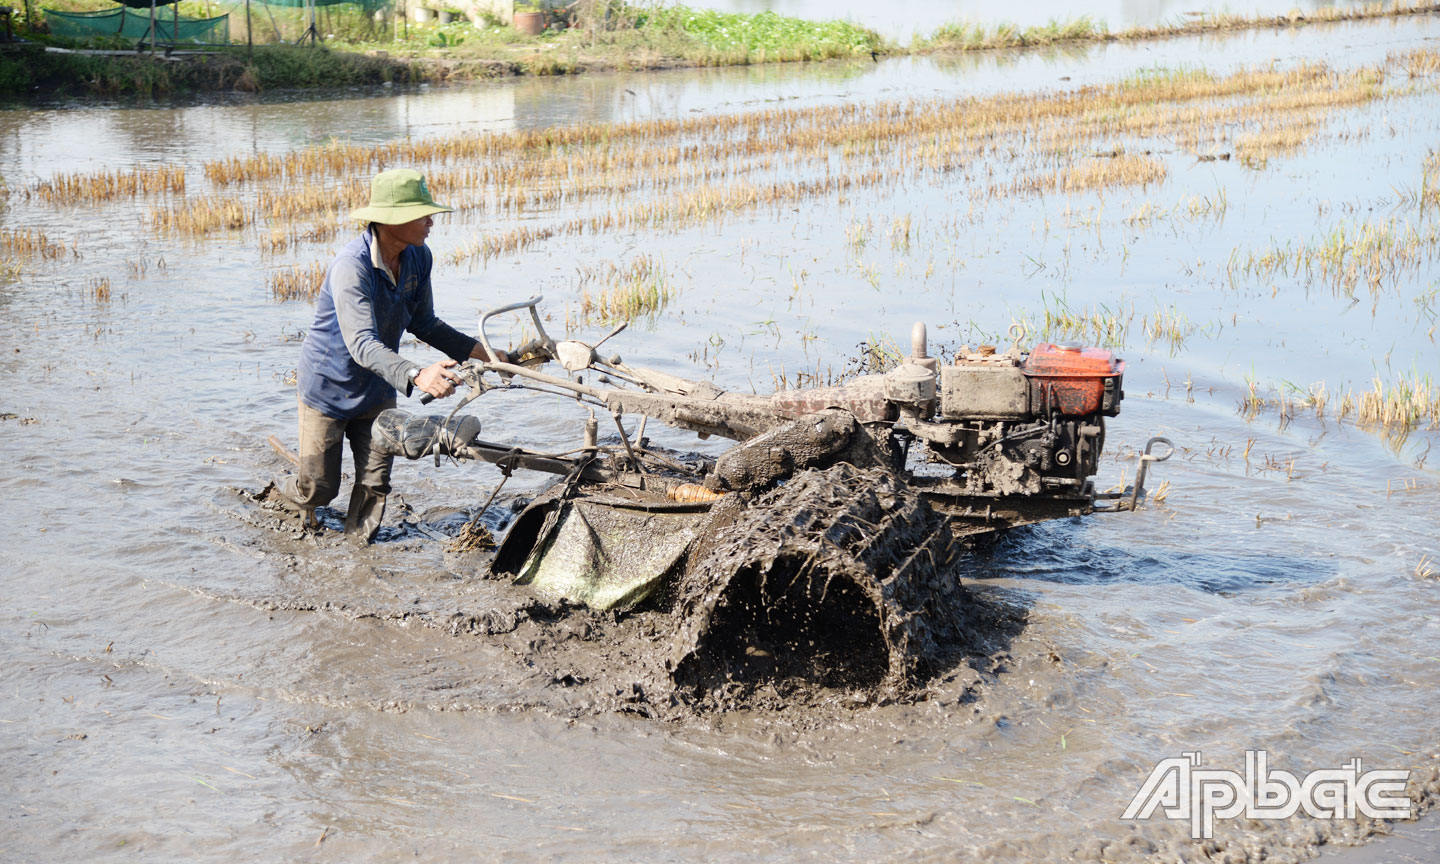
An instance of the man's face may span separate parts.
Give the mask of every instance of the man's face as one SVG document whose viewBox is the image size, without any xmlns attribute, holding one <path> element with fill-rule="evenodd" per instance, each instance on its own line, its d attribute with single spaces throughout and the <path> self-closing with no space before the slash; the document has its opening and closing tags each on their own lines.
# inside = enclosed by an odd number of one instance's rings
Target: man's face
<svg viewBox="0 0 1440 864">
<path fill-rule="evenodd" d="M 433 216 L 426 216 L 403 224 L 388 226 L 380 226 L 393 238 L 404 243 L 409 246 L 419 246 L 424 244 L 433 224 Z"/>
</svg>

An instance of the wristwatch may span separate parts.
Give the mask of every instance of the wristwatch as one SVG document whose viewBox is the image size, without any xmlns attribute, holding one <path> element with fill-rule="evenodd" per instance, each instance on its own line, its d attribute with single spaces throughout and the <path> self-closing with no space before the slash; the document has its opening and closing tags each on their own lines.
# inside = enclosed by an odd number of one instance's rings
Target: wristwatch
<svg viewBox="0 0 1440 864">
<path fill-rule="evenodd" d="M 421 367 L 412 367 L 407 371 L 406 376 L 411 383 L 412 387 L 415 383 L 418 376 L 421 371 Z"/>
</svg>

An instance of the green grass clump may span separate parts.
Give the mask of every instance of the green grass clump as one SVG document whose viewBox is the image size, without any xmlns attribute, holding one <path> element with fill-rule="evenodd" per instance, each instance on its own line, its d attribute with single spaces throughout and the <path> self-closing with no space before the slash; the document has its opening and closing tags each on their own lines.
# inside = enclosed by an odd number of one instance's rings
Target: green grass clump
<svg viewBox="0 0 1440 864">
<path fill-rule="evenodd" d="M 601 285 L 594 291 L 582 286 L 580 300 L 580 318 L 584 323 L 630 321 L 643 316 L 654 317 L 679 293 L 671 285 L 663 257 L 641 254 L 627 265 L 619 266 L 613 262 L 581 269 L 581 282 L 598 281 Z"/>
<path fill-rule="evenodd" d="M 170 92 L 176 87 L 168 69 L 147 58 L 37 53 L 0 56 L 0 93 L 23 94 L 36 89 L 51 91 L 108 95 L 127 93 L 147 96 Z"/>
<path fill-rule="evenodd" d="M 387 69 L 390 65 L 377 58 L 346 51 L 336 51 L 298 46 L 277 44 L 265 46 L 263 50 L 255 50 L 250 70 L 260 88 L 332 86 L 373 83 L 407 77 L 403 69 Z"/>
<path fill-rule="evenodd" d="M 1186 66 L 1171 68 L 1157 66 L 1140 69 L 1121 80 L 1120 86 L 1127 89 L 1139 89 L 1179 85 L 1214 84 L 1216 80 L 1214 76 L 1203 68 Z"/>
<path fill-rule="evenodd" d="M 976 50 L 986 47 L 987 32 L 983 25 L 961 21 L 942 25 L 927 38 L 917 38 L 916 42 L 926 47 L 953 50 Z"/>
<path fill-rule="evenodd" d="M 658 29 L 682 32 L 710 51 L 720 55 L 740 57 L 757 62 L 772 59 L 818 60 L 838 57 L 861 56 L 886 48 L 884 40 L 875 32 L 846 21 L 811 21 L 766 12 L 755 14 L 728 13 L 677 6 L 660 8 L 645 14 L 639 23 L 646 30 Z"/>
<path fill-rule="evenodd" d="M 918 49 L 949 50 L 980 50 L 1042 46 L 1075 41 L 1090 41 L 1103 38 L 1108 34 L 1107 26 L 1086 16 L 1062 21 L 1051 20 L 1048 24 L 1022 28 L 1010 23 L 1000 23 L 992 30 L 988 30 L 982 25 L 962 21 L 943 25 L 928 37 L 917 37 L 913 46 Z"/>
<path fill-rule="evenodd" d="M 23 61 L 17 56 L 8 57 L 0 54 L 0 93 L 18 94 L 27 92 L 31 87 L 34 81 L 32 63 Z"/>
</svg>

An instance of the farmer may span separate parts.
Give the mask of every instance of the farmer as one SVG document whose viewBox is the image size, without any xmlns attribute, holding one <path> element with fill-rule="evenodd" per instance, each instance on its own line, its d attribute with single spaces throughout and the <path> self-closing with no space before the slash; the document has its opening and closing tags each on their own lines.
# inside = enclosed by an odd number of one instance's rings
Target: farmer
<svg viewBox="0 0 1440 864">
<path fill-rule="evenodd" d="M 302 346 L 298 373 L 299 473 L 285 479 L 280 492 L 310 523 L 315 507 L 330 503 L 340 489 L 342 446 L 348 437 L 354 460 L 354 483 L 345 523 L 346 536 L 368 543 L 374 538 L 383 519 L 393 457 L 371 449 L 373 418 L 396 403 L 396 391 L 418 396 L 421 390 L 439 399 L 450 395 L 461 380 L 451 368 L 466 358 L 491 359 L 482 346 L 435 316 L 431 286 L 432 252 L 424 245 L 436 214 L 452 210 L 435 203 L 420 172 L 398 168 L 379 173 L 372 180 L 369 205 L 352 212 L 351 218 L 368 226 L 332 262 L 317 299 L 315 319 Z M 396 353 L 404 330 L 452 358 L 423 366 Z"/>
</svg>

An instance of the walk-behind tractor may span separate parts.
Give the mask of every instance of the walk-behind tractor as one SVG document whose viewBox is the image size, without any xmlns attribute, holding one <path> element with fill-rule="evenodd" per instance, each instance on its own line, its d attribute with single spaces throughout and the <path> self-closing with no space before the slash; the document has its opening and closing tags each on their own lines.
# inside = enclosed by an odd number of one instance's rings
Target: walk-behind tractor
<svg viewBox="0 0 1440 864">
<path fill-rule="evenodd" d="M 1108 350 L 1066 344 L 1014 345 L 1007 350 L 963 348 L 947 363 L 928 355 L 924 323 L 913 326 L 910 356 L 886 372 L 853 378 L 839 386 L 780 391 L 768 396 L 737 393 L 627 363 L 601 348 L 623 325 L 595 344 L 552 340 L 543 329 L 536 298 L 489 312 L 480 321 L 480 340 L 489 348 L 486 324 L 494 316 L 527 308 L 537 335 L 508 363 L 471 361 L 456 368 L 470 389 L 447 416 L 388 411 L 376 420 L 378 446 L 410 459 L 449 456 L 561 476 L 512 522 L 490 566 L 490 575 L 525 585 L 544 598 L 613 611 L 654 603 L 677 613 L 668 666 L 678 685 L 730 680 L 763 666 L 765 674 L 798 675 L 829 684 L 896 685 L 912 680 L 939 643 L 960 638 L 964 625 L 963 595 L 952 566 L 958 553 L 979 537 L 1044 520 L 1135 509 L 1143 499 L 1146 468 L 1170 456 L 1170 442 L 1156 437 L 1145 446 L 1133 485 L 1122 492 L 1098 493 L 1094 484 L 1105 439 L 1105 420 L 1121 410 L 1124 364 Z M 521 388 L 588 407 L 574 450 L 549 453 L 483 441 L 478 418 L 459 413 L 465 405 L 496 388 Z M 718 436 L 737 443 L 713 457 L 651 446 L 644 429 L 649 419 L 708 438 Z M 551 360 L 562 370 L 540 371 Z"/>
</svg>

